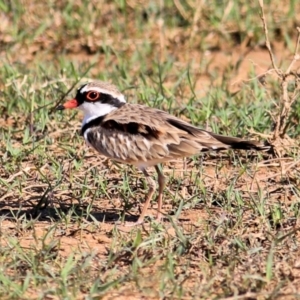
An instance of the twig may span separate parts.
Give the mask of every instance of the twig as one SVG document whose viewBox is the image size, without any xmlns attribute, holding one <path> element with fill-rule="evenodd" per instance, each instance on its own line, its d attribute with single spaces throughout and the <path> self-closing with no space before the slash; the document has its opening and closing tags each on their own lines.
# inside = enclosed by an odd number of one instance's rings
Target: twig
<svg viewBox="0 0 300 300">
<path fill-rule="evenodd" d="M 264 177 L 264 181 L 275 177 L 280 175 L 284 175 L 282 176 L 286 175 L 287 171 L 294 167 L 300 163 L 300 160 L 295 161 L 297 162 L 292 163 L 286 168 L 280 172 L 273 174 L 272 175 L 265 178 Z M 285 165 L 282 166 L 285 167 Z"/>
<path fill-rule="evenodd" d="M 269 140 L 270 144 L 274 145 L 274 154 L 281 156 L 284 149 L 285 152 L 286 140 L 289 138 L 286 136 L 286 132 L 288 129 L 290 124 L 289 120 L 293 103 L 296 101 L 298 94 L 298 86 L 299 80 L 298 75 L 292 72 L 295 62 L 300 59 L 300 55 L 298 54 L 300 41 L 300 28 L 297 27 L 298 36 L 293 59 L 288 67 L 285 72 L 277 68 L 275 61 L 274 55 L 272 51 L 270 41 L 268 35 L 268 30 L 265 16 L 264 11 L 264 4 L 263 0 L 258 0 L 261 11 L 261 17 L 265 34 L 266 44 L 272 65 L 280 79 L 281 87 L 281 99 L 280 99 L 278 112 L 275 119 L 273 117 L 274 127 L 272 136 Z M 296 82 L 296 87 L 292 95 L 288 93 L 288 87 L 291 76 Z"/>
<path fill-rule="evenodd" d="M 201 17 L 202 8 L 201 1 L 199 0 L 197 2 L 196 0 L 196 5 L 194 14 L 193 18 L 192 27 L 190 38 L 190 41 L 193 41 L 195 36 L 197 32 L 197 26 Z"/>
<path fill-rule="evenodd" d="M 282 78 L 282 74 L 281 70 L 278 69 L 276 65 L 274 56 L 272 51 L 271 46 L 268 35 L 268 30 L 265 17 L 264 10 L 264 4 L 263 0 L 258 0 L 261 10 L 261 18 L 263 22 L 264 32 L 265 32 L 266 46 L 268 50 L 269 55 L 272 63 L 272 65 L 276 72 L 279 77 Z"/>
<path fill-rule="evenodd" d="M 256 76 L 246 80 L 240 80 L 234 81 L 234 82 L 229 85 L 232 85 L 239 84 L 241 82 L 245 83 L 248 82 L 259 79 L 260 78 L 267 75 L 268 74 L 272 73 L 275 69 L 270 69 L 266 71 L 262 73 L 261 73 Z"/>
<path fill-rule="evenodd" d="M 237 295 L 225 298 L 220 298 L 220 300 L 237 300 L 244 299 L 253 298 L 257 299 L 259 295 L 260 296 L 266 296 L 269 294 L 265 293 L 261 293 L 259 294 L 257 293 L 247 292 L 247 293 L 239 295 Z"/>
<path fill-rule="evenodd" d="M 252 129 L 247 129 L 248 132 L 252 134 L 254 134 L 263 138 L 268 139 L 272 136 L 269 134 L 265 134 L 257 132 L 251 128 Z"/>
<path fill-rule="evenodd" d="M 189 19 L 189 14 L 187 13 L 182 5 L 179 0 L 174 0 L 174 3 L 177 9 L 184 19 L 187 20 Z"/>
</svg>

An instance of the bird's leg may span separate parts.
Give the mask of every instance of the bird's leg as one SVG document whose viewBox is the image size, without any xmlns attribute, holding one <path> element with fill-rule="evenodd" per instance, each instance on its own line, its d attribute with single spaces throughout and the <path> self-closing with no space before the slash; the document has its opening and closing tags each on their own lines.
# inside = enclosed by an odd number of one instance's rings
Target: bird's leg
<svg viewBox="0 0 300 300">
<path fill-rule="evenodd" d="M 141 169 L 146 179 L 148 186 L 149 189 L 147 194 L 145 203 L 143 207 L 141 215 L 140 215 L 138 220 L 136 223 L 136 225 L 141 224 L 143 223 L 144 219 L 146 213 L 151 200 L 156 188 L 156 184 L 152 177 L 149 175 L 145 168 L 144 168 L 142 169 Z"/>
<path fill-rule="evenodd" d="M 155 168 L 158 175 L 159 192 L 158 197 L 158 206 L 157 217 L 157 221 L 160 221 L 162 216 L 161 210 L 162 208 L 163 196 L 163 192 L 165 187 L 166 181 L 165 177 L 162 172 L 159 168 L 157 164 L 155 167 Z"/>
</svg>

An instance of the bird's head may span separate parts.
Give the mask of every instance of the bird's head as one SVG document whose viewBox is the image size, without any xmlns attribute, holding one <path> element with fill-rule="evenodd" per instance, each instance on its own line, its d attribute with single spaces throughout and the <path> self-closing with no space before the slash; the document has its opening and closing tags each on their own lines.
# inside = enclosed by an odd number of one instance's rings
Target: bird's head
<svg viewBox="0 0 300 300">
<path fill-rule="evenodd" d="M 83 111 L 85 120 L 103 116 L 120 107 L 124 105 L 126 102 L 124 95 L 113 85 L 105 82 L 99 81 L 95 81 L 82 85 L 78 90 L 76 95 L 74 99 L 69 100 L 63 104 L 58 106 L 56 110 L 72 109 L 77 108 Z"/>
</svg>

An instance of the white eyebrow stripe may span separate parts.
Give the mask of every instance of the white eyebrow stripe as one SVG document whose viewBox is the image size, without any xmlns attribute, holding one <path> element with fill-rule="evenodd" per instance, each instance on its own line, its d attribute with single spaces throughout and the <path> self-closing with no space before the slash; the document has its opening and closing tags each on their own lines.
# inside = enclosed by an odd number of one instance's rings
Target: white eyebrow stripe
<svg viewBox="0 0 300 300">
<path fill-rule="evenodd" d="M 107 94 L 110 95 L 115 98 L 122 102 L 126 102 L 124 95 L 120 93 L 116 93 L 116 92 L 104 89 L 100 87 L 94 86 L 91 87 L 87 85 L 85 85 L 80 91 L 82 94 L 91 90 L 93 90 L 103 94 Z"/>
</svg>

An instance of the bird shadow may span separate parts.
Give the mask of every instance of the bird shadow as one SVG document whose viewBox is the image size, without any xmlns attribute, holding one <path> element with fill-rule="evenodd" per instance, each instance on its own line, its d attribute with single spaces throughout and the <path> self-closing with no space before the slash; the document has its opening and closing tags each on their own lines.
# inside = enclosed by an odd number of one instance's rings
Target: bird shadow
<svg viewBox="0 0 300 300">
<path fill-rule="evenodd" d="M 36 205 L 29 203 L 20 204 L 15 202 L 9 202 L 0 203 L 0 217 L 9 218 L 10 220 L 17 219 L 23 217 L 30 219 L 34 219 L 38 221 L 57 221 L 63 218 L 67 214 L 73 217 L 81 217 L 85 218 L 90 221 L 95 220 L 99 222 L 112 223 L 120 220 L 120 211 L 116 209 L 108 209 L 104 211 L 98 211 L 93 209 L 93 211 L 87 214 L 87 206 L 75 205 L 72 204 L 68 205 L 64 205 L 53 203 L 51 205 L 47 204 L 40 205 Z M 137 217 L 135 216 L 126 215 L 126 220 L 133 221 L 137 220 Z"/>
<path fill-rule="evenodd" d="M 128 211 L 121 210 L 116 208 L 107 208 L 99 210 L 97 207 L 93 207 L 90 213 L 87 205 L 73 204 L 67 204 L 55 201 L 50 203 L 46 202 L 45 203 L 40 201 L 36 204 L 31 201 L 27 201 L 21 204 L 15 201 L 8 201 L 0 203 L 0 217 L 7 218 L 11 221 L 19 219 L 23 217 L 33 220 L 46 222 L 50 222 L 62 220 L 67 215 L 74 218 L 84 218 L 88 221 L 96 221 L 102 223 L 112 224 L 129 223 L 133 223 L 138 222 L 139 214 L 133 215 Z M 172 211 L 161 219 L 162 222 L 170 222 L 169 216 L 170 217 L 174 215 L 174 211 Z M 146 215 L 145 222 L 150 222 L 154 219 Z M 177 221 L 187 221 L 189 220 L 181 217 Z"/>
</svg>

